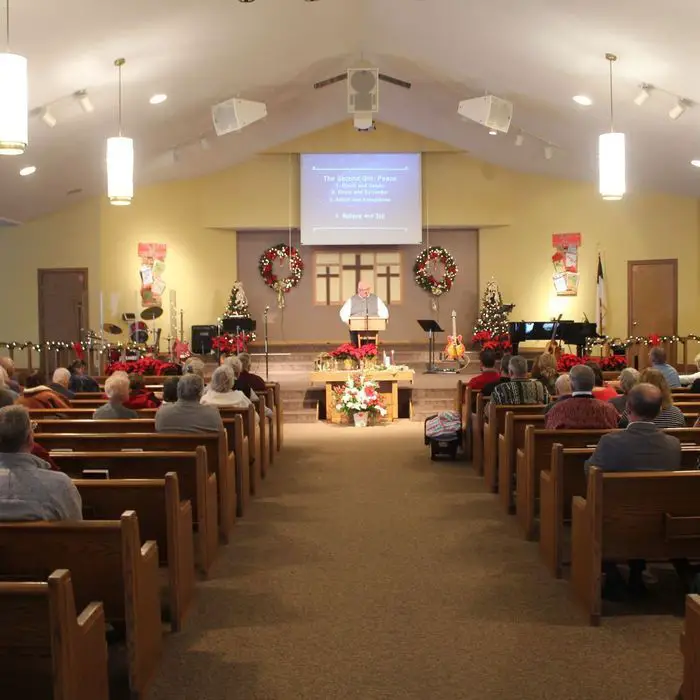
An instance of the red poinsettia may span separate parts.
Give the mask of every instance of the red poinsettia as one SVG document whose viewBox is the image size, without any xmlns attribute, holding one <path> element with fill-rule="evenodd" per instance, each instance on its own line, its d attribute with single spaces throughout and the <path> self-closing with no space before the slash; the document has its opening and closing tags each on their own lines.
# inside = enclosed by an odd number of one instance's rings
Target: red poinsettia
<svg viewBox="0 0 700 700">
<path fill-rule="evenodd" d="M 117 371 L 122 371 L 131 374 L 135 374 L 153 376 L 176 375 L 180 374 L 180 366 L 174 363 L 153 358 L 142 358 L 136 361 L 124 362 L 116 362 L 112 363 L 106 367 L 105 372 L 108 376 Z"/>
<path fill-rule="evenodd" d="M 328 354 L 337 359 L 353 359 L 355 356 L 355 352 L 357 349 L 353 344 L 349 343 L 344 343 L 339 346 Z"/>
<path fill-rule="evenodd" d="M 248 344 L 252 339 L 251 334 L 241 331 L 238 335 L 226 333 L 212 338 L 212 348 L 226 354 L 233 353 L 247 352 L 248 348 Z"/>
<path fill-rule="evenodd" d="M 559 358 L 557 365 L 557 370 L 564 373 L 570 371 L 575 366 L 581 364 L 585 364 L 587 358 L 578 356 L 570 353 L 564 353 Z"/>
<path fill-rule="evenodd" d="M 648 338 L 649 344 L 652 346 L 656 346 L 660 344 L 661 340 L 660 336 L 657 334 L 650 334 Z"/>
</svg>

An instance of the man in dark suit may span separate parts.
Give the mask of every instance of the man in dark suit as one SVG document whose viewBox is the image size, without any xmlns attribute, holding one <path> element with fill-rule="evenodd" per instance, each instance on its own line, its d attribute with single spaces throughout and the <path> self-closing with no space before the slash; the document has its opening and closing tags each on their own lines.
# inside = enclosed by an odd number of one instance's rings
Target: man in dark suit
<svg viewBox="0 0 700 700">
<path fill-rule="evenodd" d="M 678 469 L 681 463 L 681 445 L 678 439 L 659 430 L 653 422 L 661 409 L 662 395 L 658 388 L 648 383 L 640 383 L 633 387 L 627 395 L 627 409 L 630 423 L 625 430 L 602 436 L 593 454 L 586 462 L 586 473 L 591 465 L 606 471 L 624 472 L 635 471 L 670 471 Z M 624 593 L 624 581 L 614 562 L 603 561 L 603 571 L 606 577 L 602 596 L 612 600 L 620 600 Z M 629 573 L 627 588 L 631 593 L 637 594 L 645 592 L 642 576 L 646 562 L 640 559 L 628 561 Z M 681 575 L 684 562 L 673 561 Z"/>
</svg>

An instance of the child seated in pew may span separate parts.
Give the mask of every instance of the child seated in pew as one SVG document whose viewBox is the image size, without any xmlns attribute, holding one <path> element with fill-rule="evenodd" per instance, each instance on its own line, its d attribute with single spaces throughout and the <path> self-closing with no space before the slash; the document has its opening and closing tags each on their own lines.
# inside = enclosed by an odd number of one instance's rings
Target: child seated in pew
<svg viewBox="0 0 700 700">
<path fill-rule="evenodd" d="M 33 431 L 28 411 L 23 406 L 7 406 L 0 409 L 0 521 L 10 522 L 44 520 L 82 520 L 82 503 L 79 493 L 69 477 L 61 472 L 52 471 L 47 463 L 32 454 L 33 442 Z"/>
<path fill-rule="evenodd" d="M 153 408 L 157 408 L 161 405 L 161 401 L 157 398 L 153 392 L 147 389 L 143 376 L 138 374 L 131 374 L 129 377 L 129 394 L 128 398 L 124 403 L 124 407 L 134 410 Z"/>
<path fill-rule="evenodd" d="M 163 390 L 162 395 L 163 399 L 163 403 L 175 403 L 177 400 L 177 388 L 180 378 L 179 376 L 171 376 L 166 379 L 163 384 Z"/>
<path fill-rule="evenodd" d="M 129 380 L 121 373 L 116 373 L 107 378 L 105 385 L 105 392 L 109 401 L 104 405 L 95 410 L 92 417 L 96 420 L 123 419 L 131 419 L 138 418 L 138 413 L 130 408 L 125 408 L 124 403 L 128 400 L 129 394 Z"/>
</svg>

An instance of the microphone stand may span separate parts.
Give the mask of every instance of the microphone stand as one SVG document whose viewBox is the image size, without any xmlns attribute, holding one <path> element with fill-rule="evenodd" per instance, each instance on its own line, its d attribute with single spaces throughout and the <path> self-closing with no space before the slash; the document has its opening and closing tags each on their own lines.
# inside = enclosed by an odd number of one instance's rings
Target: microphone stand
<svg viewBox="0 0 700 700">
<path fill-rule="evenodd" d="M 269 357 L 268 334 L 268 312 L 270 307 L 266 305 L 264 312 L 264 344 L 265 362 L 265 366 L 266 380 L 270 381 L 269 380 Z"/>
</svg>

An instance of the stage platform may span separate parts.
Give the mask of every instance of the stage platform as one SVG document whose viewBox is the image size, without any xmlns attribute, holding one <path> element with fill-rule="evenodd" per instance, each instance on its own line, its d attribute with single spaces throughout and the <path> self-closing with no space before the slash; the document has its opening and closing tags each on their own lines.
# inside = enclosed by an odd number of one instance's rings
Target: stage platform
<svg viewBox="0 0 700 700">
<path fill-rule="evenodd" d="M 332 351 L 339 343 L 282 344 L 277 343 L 269 345 L 269 380 L 280 382 L 286 423 L 312 422 L 325 419 L 325 402 L 323 386 L 311 386 L 309 376 L 320 353 Z M 454 406 L 456 386 L 458 379 L 466 380 L 479 372 L 478 353 L 468 352 L 469 365 L 459 373 L 426 374 L 428 355 L 426 344 L 408 343 L 385 344 L 386 353 L 394 349 L 394 364 L 408 366 L 415 371 L 413 384 L 399 383 L 399 417 L 420 420 L 441 410 L 451 410 Z M 265 365 L 264 348 L 260 343 L 254 343 L 248 348 L 253 360 L 253 371 L 265 378 Z M 456 363 L 437 363 L 440 368 L 454 367 Z"/>
</svg>

